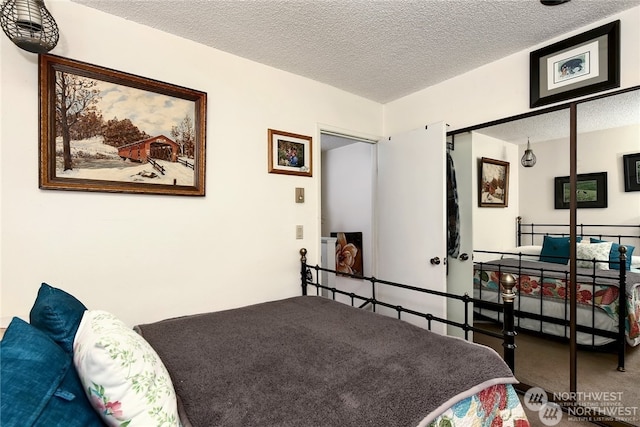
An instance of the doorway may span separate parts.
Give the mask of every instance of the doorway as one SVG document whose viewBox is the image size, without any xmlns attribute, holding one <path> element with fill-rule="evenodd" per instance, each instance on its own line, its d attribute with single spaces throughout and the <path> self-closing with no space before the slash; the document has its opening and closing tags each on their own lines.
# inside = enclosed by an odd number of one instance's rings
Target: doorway
<svg viewBox="0 0 640 427">
<path fill-rule="evenodd" d="M 445 124 L 440 122 L 390 136 L 374 144 L 359 144 L 342 140 L 338 147 L 328 150 L 322 149 L 321 170 L 321 220 L 323 237 L 337 232 L 362 234 L 363 275 L 380 277 L 393 282 L 405 283 L 441 292 L 446 290 L 445 275 L 446 263 L 445 210 Z M 393 293 L 394 304 L 430 313 L 437 319 L 446 319 L 446 305 L 444 300 L 404 301 L 405 295 Z M 446 328 L 439 320 L 435 323 L 408 315 L 404 319 L 444 334 Z M 351 287 L 360 280 L 352 277 L 338 277 Z M 380 311 L 393 310 L 381 306 Z M 371 286 L 367 281 L 360 286 Z"/>
<path fill-rule="evenodd" d="M 320 166 L 321 186 L 320 220 L 321 224 L 321 238 L 328 238 L 337 233 L 346 233 L 350 236 L 361 232 L 357 255 L 362 275 L 369 276 L 374 274 L 375 251 L 373 225 L 375 169 L 375 140 L 336 132 L 321 130 L 320 139 L 321 162 Z M 336 287 L 355 292 L 363 292 L 366 285 L 355 278 L 334 277 Z M 327 255 L 336 253 L 327 248 Z"/>
</svg>

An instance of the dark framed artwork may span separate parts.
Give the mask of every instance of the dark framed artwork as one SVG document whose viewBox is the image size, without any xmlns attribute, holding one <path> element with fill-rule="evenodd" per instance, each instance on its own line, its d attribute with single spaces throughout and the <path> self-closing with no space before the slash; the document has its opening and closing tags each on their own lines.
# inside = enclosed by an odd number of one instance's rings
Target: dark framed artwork
<svg viewBox="0 0 640 427">
<path fill-rule="evenodd" d="M 363 244 L 363 236 L 362 232 L 331 232 L 330 237 L 337 237 L 336 244 L 336 270 L 339 275 L 345 275 L 363 276 L 363 256 L 362 252 Z"/>
<path fill-rule="evenodd" d="M 479 169 L 480 173 L 479 180 L 479 190 L 478 201 L 480 207 L 508 207 L 509 175 L 509 162 L 482 157 L 480 161 Z"/>
<path fill-rule="evenodd" d="M 114 70 L 51 55 L 39 55 L 40 145 L 39 185 L 41 189 L 200 196 L 205 196 L 205 169 L 206 93 Z"/>
<path fill-rule="evenodd" d="M 623 155 L 623 162 L 624 178 L 625 192 L 640 191 L 640 153 L 631 154 Z"/>
<path fill-rule="evenodd" d="M 537 50 L 530 53 L 530 108 L 591 94 L 620 86 L 620 21 L 618 20 Z"/>
<path fill-rule="evenodd" d="M 607 172 L 598 172 L 600 173 L 578 174 L 577 177 L 576 188 L 577 208 L 607 208 Z M 563 177 L 556 177 L 554 180 L 554 189 L 555 209 L 568 209 L 570 205 L 570 179 L 568 175 Z"/>
<path fill-rule="evenodd" d="M 268 129 L 268 172 L 273 173 L 312 177 L 312 137 L 288 132 L 280 131 L 272 129 Z"/>
</svg>

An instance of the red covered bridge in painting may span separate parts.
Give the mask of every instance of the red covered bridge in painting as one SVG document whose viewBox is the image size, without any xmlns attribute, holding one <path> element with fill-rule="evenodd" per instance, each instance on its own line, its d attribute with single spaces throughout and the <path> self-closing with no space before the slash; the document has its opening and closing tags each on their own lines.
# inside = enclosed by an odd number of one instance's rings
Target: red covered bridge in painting
<svg viewBox="0 0 640 427">
<path fill-rule="evenodd" d="M 118 148 L 118 155 L 124 160 L 128 159 L 134 161 L 145 163 L 150 158 L 176 162 L 178 158 L 178 151 L 179 147 L 177 143 L 163 135 L 161 135 L 127 144 Z"/>
</svg>

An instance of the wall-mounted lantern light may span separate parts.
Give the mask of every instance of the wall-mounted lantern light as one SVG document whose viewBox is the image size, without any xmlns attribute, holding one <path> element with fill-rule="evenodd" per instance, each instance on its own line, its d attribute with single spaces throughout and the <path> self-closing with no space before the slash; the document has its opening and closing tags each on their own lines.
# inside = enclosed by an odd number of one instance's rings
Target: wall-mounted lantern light
<svg viewBox="0 0 640 427">
<path fill-rule="evenodd" d="M 12 42 L 22 49 L 35 53 L 45 53 L 53 49 L 57 44 L 59 37 L 59 31 L 56 22 L 44 5 L 44 0 L 5 0 L 0 10 L 0 24 L 3 30 Z"/>
</svg>

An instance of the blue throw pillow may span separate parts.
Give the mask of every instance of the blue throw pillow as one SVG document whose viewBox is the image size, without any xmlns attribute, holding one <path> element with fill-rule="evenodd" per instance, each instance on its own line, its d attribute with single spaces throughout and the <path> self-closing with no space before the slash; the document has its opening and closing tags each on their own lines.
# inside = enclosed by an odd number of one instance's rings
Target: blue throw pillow
<svg viewBox="0 0 640 427">
<path fill-rule="evenodd" d="M 542 262 L 546 262 L 562 264 L 567 264 L 570 256 L 570 252 L 569 237 L 560 237 L 544 236 L 544 238 L 539 260 Z M 577 237 L 577 242 L 581 242 L 581 237 Z"/>
<path fill-rule="evenodd" d="M 0 416 L 3 427 L 49 427 L 54 426 L 77 427 L 95 427 L 104 425 L 87 398 L 70 356 L 66 353 L 43 332 L 18 318 L 13 318 L 0 342 Z"/>
<path fill-rule="evenodd" d="M 66 352 L 71 355 L 73 351 L 73 341 L 77 330 L 83 315 L 87 308 L 78 299 L 64 291 L 42 283 L 35 301 L 30 313 L 30 324 L 44 332 Z"/>
<path fill-rule="evenodd" d="M 620 270 L 620 258 L 619 248 L 621 245 L 617 243 L 612 243 L 609 259 L 609 263 L 610 269 Z M 626 271 L 629 271 L 631 267 L 632 255 L 635 247 L 631 245 L 623 245 L 627 248 L 626 257 Z M 607 242 L 607 241 L 594 238 L 590 238 L 590 243 L 598 243 Z"/>
</svg>

